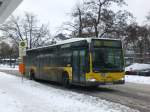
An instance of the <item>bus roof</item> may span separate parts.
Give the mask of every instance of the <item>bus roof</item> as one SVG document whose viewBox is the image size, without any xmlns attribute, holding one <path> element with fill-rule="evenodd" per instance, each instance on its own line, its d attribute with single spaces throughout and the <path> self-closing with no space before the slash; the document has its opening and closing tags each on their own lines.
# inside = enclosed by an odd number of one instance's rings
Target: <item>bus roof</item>
<svg viewBox="0 0 150 112">
<path fill-rule="evenodd" d="M 118 41 L 121 39 L 117 39 L 103 38 L 70 38 L 72 39 L 62 40 L 64 41 L 59 41 L 55 44 L 50 45 L 41 47 L 39 47 L 27 50 L 28 51 L 36 50 L 44 48 L 46 48 L 54 46 L 61 45 L 69 43 L 73 43 L 74 42 L 86 40 L 89 44 L 90 43 L 92 39 L 103 40 L 118 40 Z"/>
</svg>

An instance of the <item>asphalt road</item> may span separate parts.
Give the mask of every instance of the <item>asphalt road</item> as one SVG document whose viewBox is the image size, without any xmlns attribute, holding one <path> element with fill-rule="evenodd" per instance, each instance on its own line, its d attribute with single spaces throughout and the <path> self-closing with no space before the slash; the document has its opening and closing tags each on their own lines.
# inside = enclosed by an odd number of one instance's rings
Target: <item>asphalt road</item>
<svg viewBox="0 0 150 112">
<path fill-rule="evenodd" d="M 90 95 L 91 96 L 98 97 L 102 99 L 118 103 L 125 105 L 134 109 L 136 109 L 140 111 L 141 112 L 150 112 L 150 86 L 148 85 L 139 84 L 129 83 L 125 82 L 127 83 L 123 85 L 113 85 L 101 86 L 97 88 L 88 88 L 76 87 L 72 87 L 70 90 L 72 91 L 81 93 Z M 15 75 L 19 75 L 20 74 L 16 71 L 12 70 L 0 70 L 2 72 L 4 72 Z M 65 89 L 59 85 L 55 84 L 50 84 L 46 82 L 39 82 L 56 88 Z"/>
<path fill-rule="evenodd" d="M 141 112 L 150 112 L 150 86 L 146 85 L 137 84 L 131 83 L 126 83 L 125 85 L 119 86 L 121 85 L 113 86 L 109 86 L 101 87 L 89 92 L 89 94 L 93 96 L 100 97 L 102 99 L 108 100 L 114 102 L 122 104 L 130 107 L 134 109 L 138 109 Z"/>
</svg>

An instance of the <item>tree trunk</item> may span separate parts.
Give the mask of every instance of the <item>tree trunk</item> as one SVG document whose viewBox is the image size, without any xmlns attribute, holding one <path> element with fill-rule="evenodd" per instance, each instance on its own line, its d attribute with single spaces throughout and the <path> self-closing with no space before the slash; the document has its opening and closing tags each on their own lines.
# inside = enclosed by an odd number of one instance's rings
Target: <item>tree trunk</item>
<svg viewBox="0 0 150 112">
<path fill-rule="evenodd" d="M 82 20 L 81 11 L 78 7 L 79 15 L 79 37 L 82 37 L 82 28 L 83 30 L 82 24 Z"/>
<path fill-rule="evenodd" d="M 99 32 L 98 31 L 97 25 L 94 26 L 95 30 L 95 35 L 98 39 Z"/>
</svg>

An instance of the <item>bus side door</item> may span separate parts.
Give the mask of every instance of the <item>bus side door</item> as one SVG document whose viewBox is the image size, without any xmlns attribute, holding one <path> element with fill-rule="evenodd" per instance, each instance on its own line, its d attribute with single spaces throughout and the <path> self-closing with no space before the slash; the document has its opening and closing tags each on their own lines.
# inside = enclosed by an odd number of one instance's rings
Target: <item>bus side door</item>
<svg viewBox="0 0 150 112">
<path fill-rule="evenodd" d="M 37 75 L 39 79 L 43 79 L 42 74 L 42 70 L 43 64 L 42 57 L 38 57 L 37 60 L 37 66 L 36 64 L 37 68 Z"/>
<path fill-rule="evenodd" d="M 77 51 L 73 51 L 73 58 L 72 62 L 73 70 L 73 82 L 79 82 L 79 51 L 75 50 Z"/>
<path fill-rule="evenodd" d="M 86 63 L 85 65 L 86 59 L 86 51 L 84 50 L 80 50 L 79 53 L 80 60 L 79 58 L 80 62 L 79 63 L 80 71 L 79 69 L 80 74 L 79 72 L 80 77 L 79 75 L 80 79 L 80 83 L 85 83 L 85 79 L 86 67 Z"/>
</svg>

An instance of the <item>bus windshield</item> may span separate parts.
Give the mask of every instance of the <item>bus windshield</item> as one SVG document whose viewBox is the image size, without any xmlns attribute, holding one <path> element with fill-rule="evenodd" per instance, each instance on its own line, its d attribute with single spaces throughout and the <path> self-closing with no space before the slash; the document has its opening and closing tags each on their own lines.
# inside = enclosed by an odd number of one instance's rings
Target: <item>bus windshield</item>
<svg viewBox="0 0 150 112">
<path fill-rule="evenodd" d="M 118 48 L 110 48 L 104 47 L 106 48 L 94 48 L 93 55 L 93 70 L 94 72 L 99 71 L 122 71 L 123 69 L 123 63 L 122 50 Z"/>
</svg>

